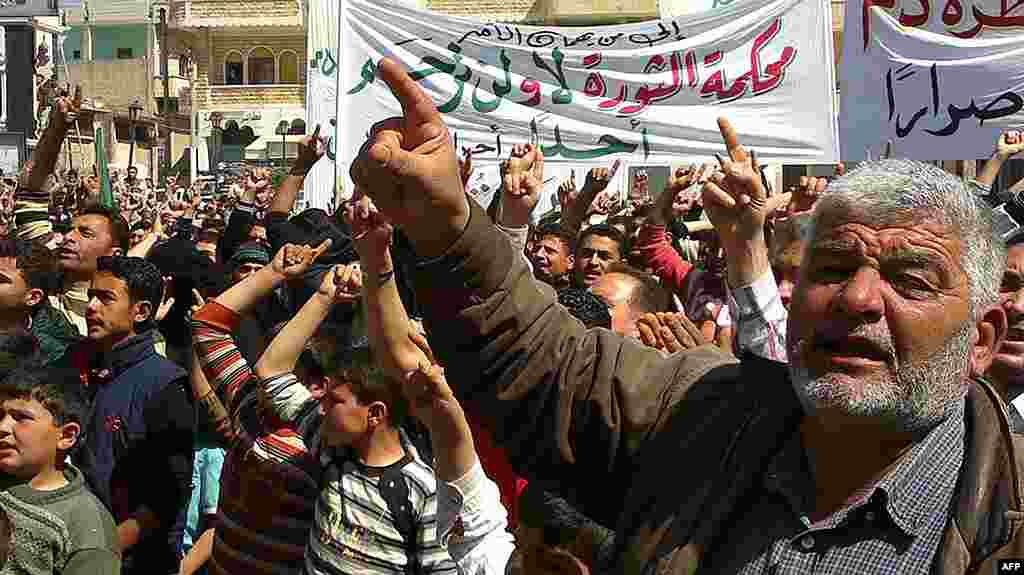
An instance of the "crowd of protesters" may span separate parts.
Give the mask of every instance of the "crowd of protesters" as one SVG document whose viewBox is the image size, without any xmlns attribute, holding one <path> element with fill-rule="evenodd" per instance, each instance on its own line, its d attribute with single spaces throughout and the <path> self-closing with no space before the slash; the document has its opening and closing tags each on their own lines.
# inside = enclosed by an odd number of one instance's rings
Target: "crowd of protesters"
<svg viewBox="0 0 1024 575">
<path fill-rule="evenodd" d="M 1024 235 L 994 235 L 991 186 L 1005 161 L 1024 151 L 1024 134 L 1006 131 L 976 181 L 966 182 L 925 163 L 887 158 L 775 192 L 727 120 L 719 119 L 725 154 L 712 164 L 675 168 L 662 191 L 641 174 L 622 203 L 608 191 L 613 169 L 599 167 L 560 183 L 557 212 L 538 218 L 535 213 L 545 180 L 542 150 L 518 144 L 501 165 L 500 189 L 490 206 L 478 206 L 466 193 L 473 158 L 457 157 L 440 114 L 402 69 L 385 59 L 379 73 L 402 105 L 404 118 L 379 124 L 350 168 L 355 190 L 328 210 L 294 208 L 306 175 L 326 152 L 318 131 L 304 140 L 287 175 L 277 182 L 266 169 L 249 169 L 223 193 L 140 178 L 134 167 L 109 176 L 114 202 L 104 201 L 100 176 L 57 169 L 59 151 L 80 107 L 81 93 L 60 96 L 30 161 L 0 189 L 0 531 L 0 573 L 134 574 L 429 573 L 491 574 L 688 573 L 991 573 L 997 560 L 1024 556 L 1024 453 L 1017 449 L 1024 420 L 1012 402 L 1024 391 Z"/>
</svg>

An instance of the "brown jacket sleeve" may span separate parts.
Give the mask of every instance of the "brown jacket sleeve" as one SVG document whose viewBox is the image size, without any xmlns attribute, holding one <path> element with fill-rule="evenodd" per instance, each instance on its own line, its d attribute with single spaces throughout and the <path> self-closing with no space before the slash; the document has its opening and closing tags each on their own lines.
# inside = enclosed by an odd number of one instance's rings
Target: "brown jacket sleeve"
<svg viewBox="0 0 1024 575">
<path fill-rule="evenodd" d="M 418 265 L 415 285 L 433 348 L 459 398 L 480 415 L 517 470 L 533 480 L 544 479 L 585 490 L 599 485 L 604 502 L 621 501 L 629 484 L 630 464 L 639 447 L 663 427 L 672 407 L 682 398 L 688 386 L 715 368 L 737 362 L 711 345 L 670 356 L 603 329 L 587 330 L 558 303 L 554 292 L 533 278 L 525 263 L 480 207 L 471 200 L 471 218 L 461 238 L 441 258 Z"/>
</svg>

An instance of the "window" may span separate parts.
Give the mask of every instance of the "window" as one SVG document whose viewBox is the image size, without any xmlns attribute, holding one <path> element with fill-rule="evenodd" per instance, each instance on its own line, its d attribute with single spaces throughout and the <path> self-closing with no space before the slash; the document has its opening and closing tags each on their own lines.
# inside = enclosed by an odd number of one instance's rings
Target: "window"
<svg viewBox="0 0 1024 575">
<path fill-rule="evenodd" d="M 118 59 L 133 59 L 133 52 L 132 48 L 117 48 L 116 54 Z"/>
<path fill-rule="evenodd" d="M 272 52 L 268 49 L 260 47 L 250 51 L 247 62 L 248 72 L 248 84 L 258 85 L 263 84 L 273 84 L 275 81 L 275 58 Z"/>
<path fill-rule="evenodd" d="M 225 58 L 224 81 L 224 85 L 243 85 L 244 69 L 241 52 L 234 51 L 227 54 Z"/>
<path fill-rule="evenodd" d="M 73 53 L 73 60 L 81 60 L 81 50 L 74 50 Z"/>
<path fill-rule="evenodd" d="M 291 51 L 283 51 L 279 57 L 279 84 L 297 84 L 299 81 L 298 64 L 297 55 Z"/>
</svg>

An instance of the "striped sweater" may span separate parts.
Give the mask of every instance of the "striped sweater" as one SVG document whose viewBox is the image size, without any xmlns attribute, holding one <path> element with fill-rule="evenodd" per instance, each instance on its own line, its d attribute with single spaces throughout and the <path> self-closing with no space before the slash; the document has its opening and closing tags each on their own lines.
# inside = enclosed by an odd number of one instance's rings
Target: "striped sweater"
<svg viewBox="0 0 1024 575">
<path fill-rule="evenodd" d="M 209 567 L 210 575 L 229 574 L 234 575 L 293 574 L 301 572 L 305 546 L 312 523 L 314 506 L 318 491 L 320 465 L 307 450 L 302 437 L 269 417 L 260 406 L 257 382 L 249 366 L 242 357 L 231 336 L 241 317 L 216 302 L 209 302 L 195 314 L 192 324 L 194 341 L 201 365 L 215 393 L 199 401 L 214 424 L 226 448 L 226 455 L 221 477 L 219 520 Z"/>
<path fill-rule="evenodd" d="M 21 240 L 47 241 L 53 229 L 49 216 L 50 191 L 32 191 L 26 188 L 18 188 L 15 194 L 15 221 L 17 236 Z M 49 302 L 52 307 L 64 315 L 83 337 L 88 333 L 84 315 L 88 300 L 87 294 L 88 284 L 81 284 L 59 294 L 49 296 Z"/>
<path fill-rule="evenodd" d="M 409 559 L 405 543 L 381 490 L 381 481 L 399 471 L 406 481 L 415 525 L 417 557 L 423 574 L 457 573 L 457 568 L 437 535 L 437 485 L 433 471 L 421 458 L 403 430 L 400 439 L 406 456 L 388 467 L 371 467 L 361 464 L 350 450 L 318 450 L 324 470 L 314 521 L 306 552 L 306 572 L 312 574 L 404 574 Z M 308 448 L 318 447 L 321 416 L 318 403 L 291 372 L 264 381 L 268 402 L 277 415 L 301 432 Z"/>
</svg>

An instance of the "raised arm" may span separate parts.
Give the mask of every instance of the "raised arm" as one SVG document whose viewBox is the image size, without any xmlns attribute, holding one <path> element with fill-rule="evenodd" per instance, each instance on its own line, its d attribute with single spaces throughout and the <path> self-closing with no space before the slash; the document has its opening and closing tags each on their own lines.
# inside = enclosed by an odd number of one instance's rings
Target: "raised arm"
<svg viewBox="0 0 1024 575">
<path fill-rule="evenodd" d="M 975 179 L 975 182 L 987 192 L 991 192 L 992 187 L 1004 163 L 1013 156 L 1024 151 L 1024 134 L 1016 130 L 1001 133 L 996 142 L 996 146 L 991 156 L 983 166 L 982 170 Z"/>
<path fill-rule="evenodd" d="M 390 222 L 402 227 L 422 261 L 415 274 L 417 301 L 423 303 L 432 346 L 460 400 L 468 400 L 505 449 L 514 467 L 535 477 L 555 478 L 578 493 L 587 511 L 599 514 L 604 521 L 614 522 L 619 510 L 608 501 L 621 501 L 629 488 L 627 477 L 641 445 L 660 430 L 671 410 L 694 382 L 719 368 L 731 373 L 734 360 L 710 345 L 671 357 L 605 330 L 587 330 L 558 303 L 554 293 L 541 287 L 524 262 L 477 204 L 470 202 L 461 188 L 454 151 L 441 117 L 427 95 L 395 62 L 384 59 L 378 69 L 401 103 L 405 119 L 381 122 L 350 172 Z M 594 477 L 607 477 L 599 496 L 592 486 Z M 686 412 L 694 418 L 706 417 L 706 408 Z"/>
<path fill-rule="evenodd" d="M 289 214 L 293 208 L 300 189 L 306 176 L 315 164 L 326 153 L 326 145 L 320 135 L 320 125 L 317 125 L 312 136 L 303 139 L 299 147 L 299 154 L 289 173 L 275 193 L 267 213 L 278 213 Z"/>
<path fill-rule="evenodd" d="M 52 225 L 49 220 L 49 209 L 51 190 L 47 186 L 48 178 L 53 174 L 58 155 L 69 128 L 75 122 L 81 106 L 81 86 L 76 88 L 74 97 L 64 96 L 58 97 L 52 108 L 48 125 L 25 168 L 15 195 L 15 221 L 18 237 L 29 240 L 45 238 L 52 232 Z"/>
<path fill-rule="evenodd" d="M 257 363 L 254 370 L 264 389 L 270 409 L 278 419 L 291 424 L 308 440 L 311 434 L 318 429 L 318 413 L 315 408 L 316 400 L 293 374 L 298 358 L 322 322 L 330 313 L 335 303 L 353 303 L 358 301 L 361 286 L 357 266 L 335 265 L 323 278 L 321 285 L 279 334 L 275 337 Z"/>
<path fill-rule="evenodd" d="M 578 234 L 592 204 L 597 196 L 607 188 L 610 182 L 610 171 L 606 168 L 594 168 L 588 172 L 583 188 L 576 195 L 574 190 L 567 190 L 567 194 L 562 198 L 575 198 L 570 201 L 563 200 L 563 211 L 560 222 L 560 226 L 574 234 Z"/>
</svg>

